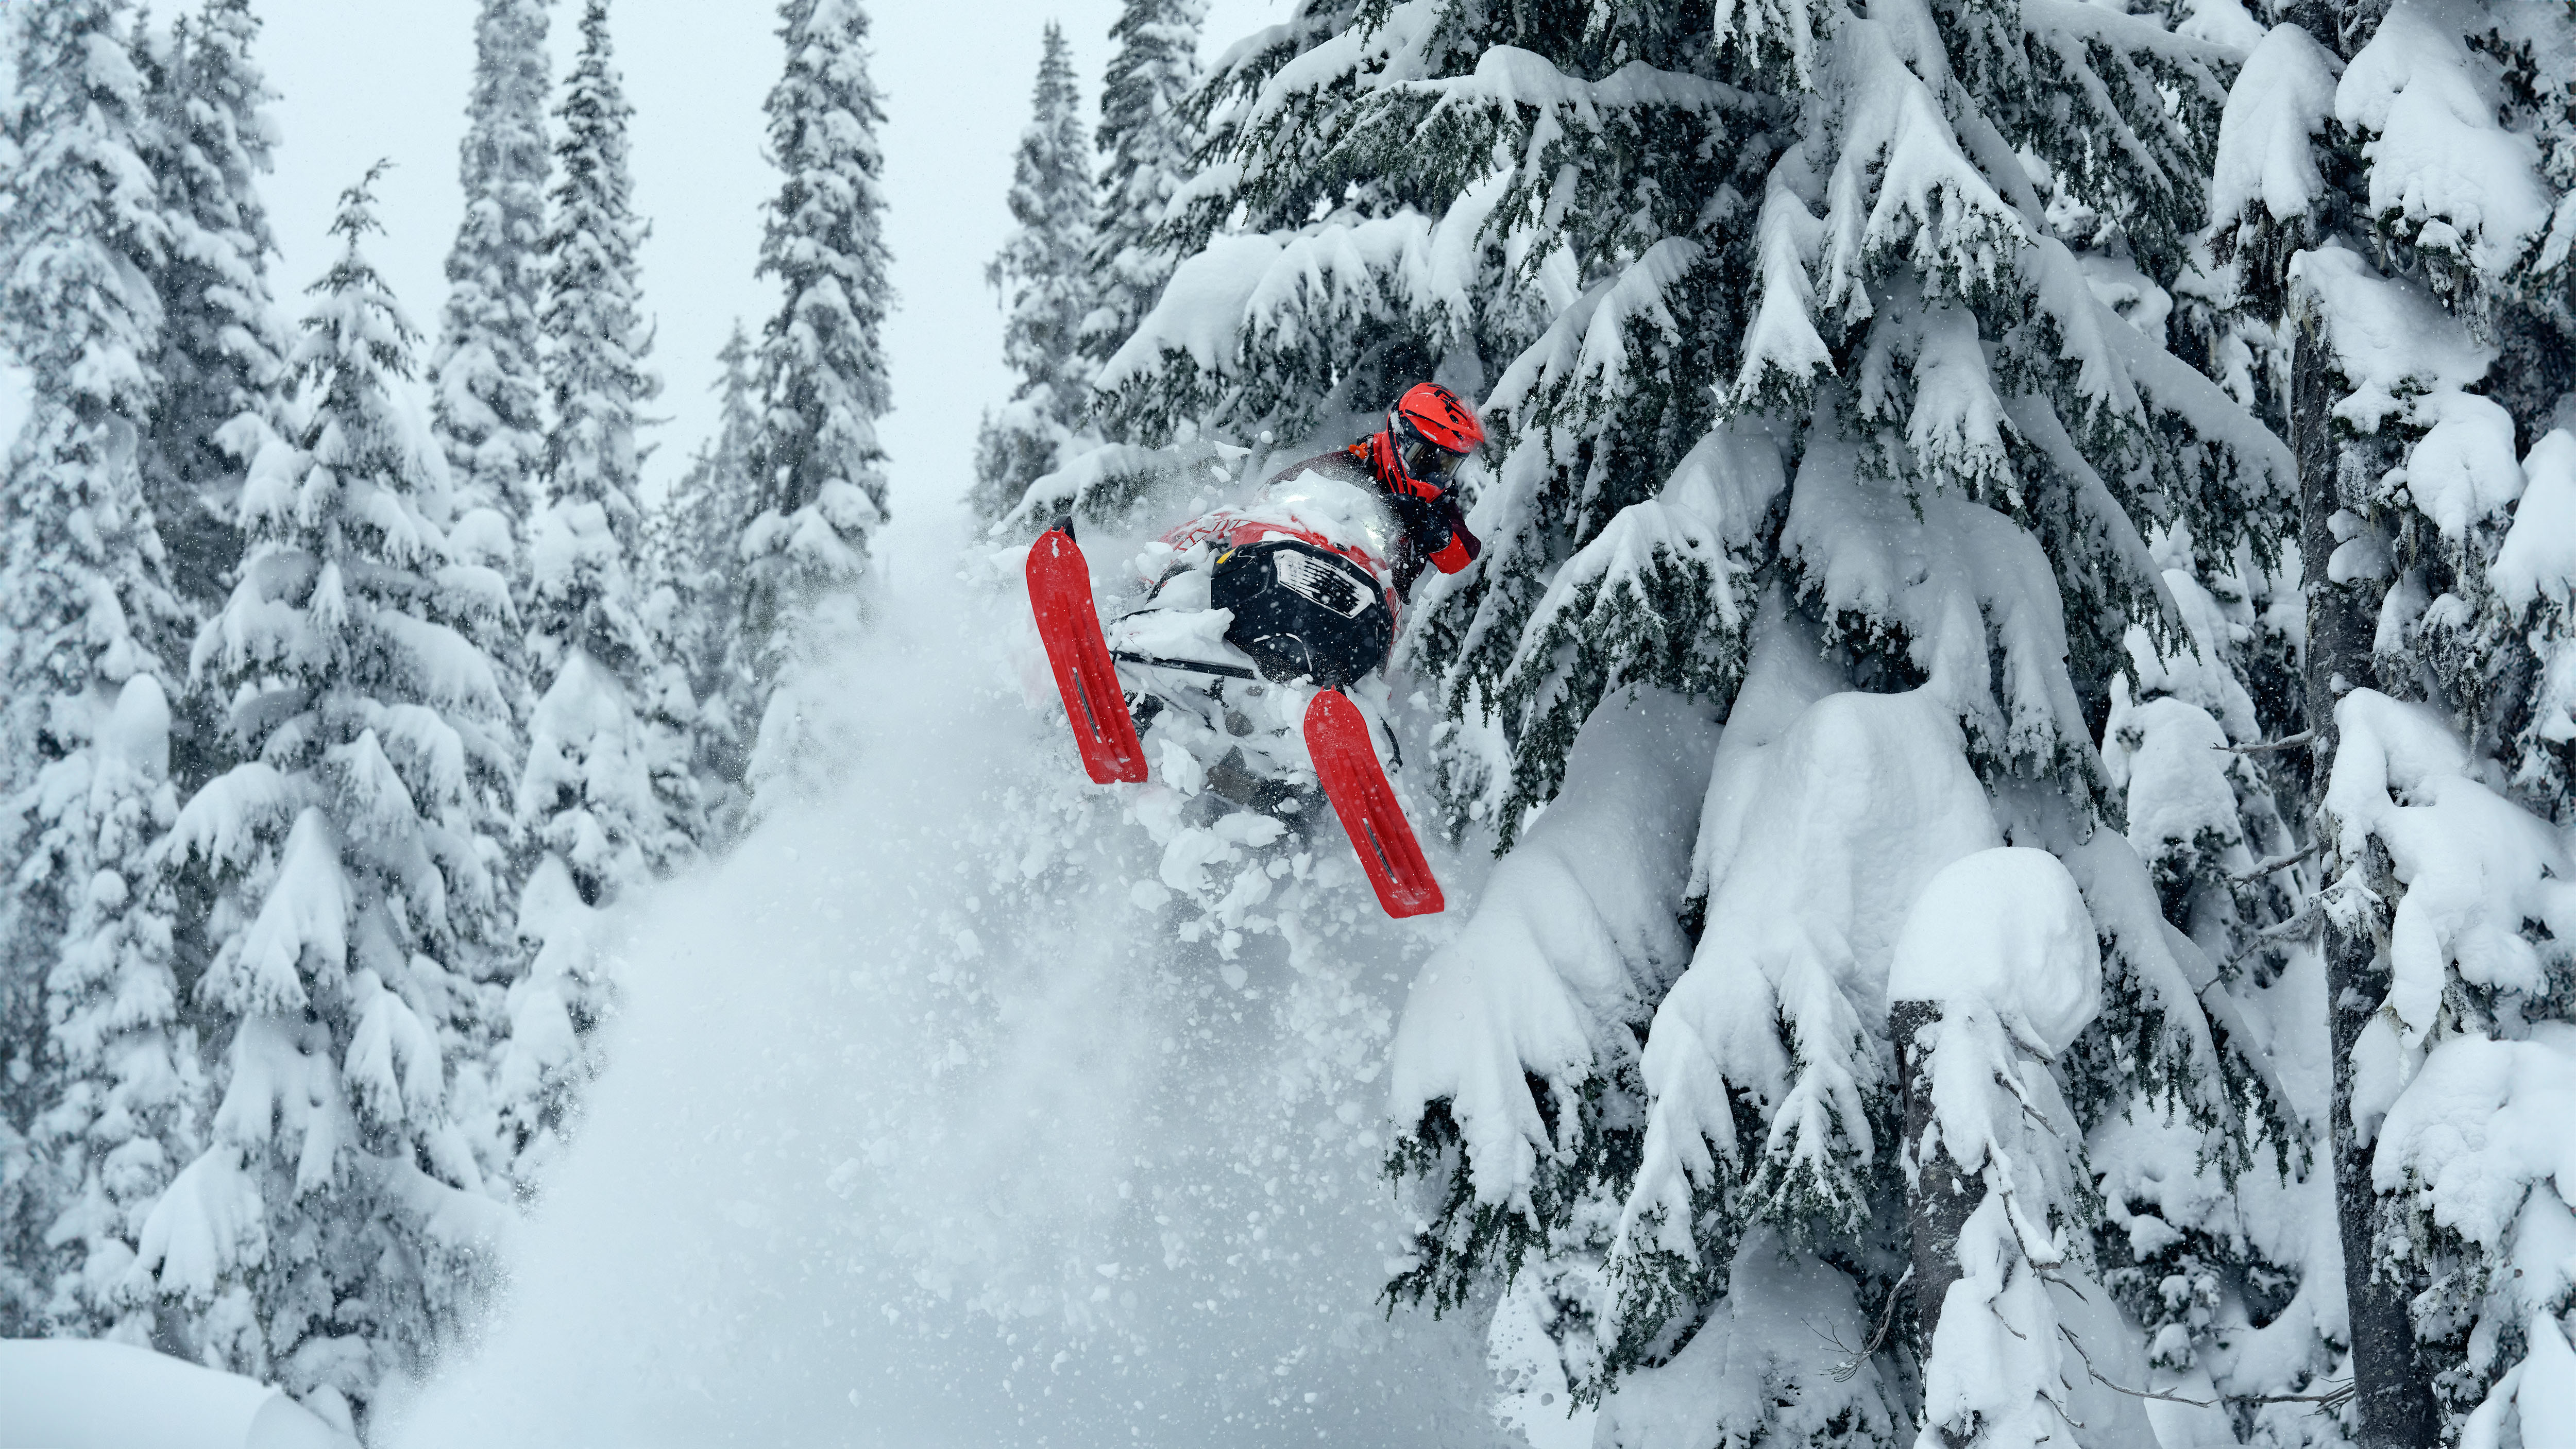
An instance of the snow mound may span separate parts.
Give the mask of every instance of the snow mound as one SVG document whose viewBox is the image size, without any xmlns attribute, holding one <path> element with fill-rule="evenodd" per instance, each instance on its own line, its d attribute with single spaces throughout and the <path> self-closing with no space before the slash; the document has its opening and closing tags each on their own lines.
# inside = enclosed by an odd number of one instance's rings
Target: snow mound
<svg viewBox="0 0 2576 1449">
<path fill-rule="evenodd" d="M 1971 854 L 1946 866 L 1928 882 L 1898 937 L 1888 983 L 1889 999 L 1991 1004 L 2003 1021 L 2054 1055 L 2065 1050 L 2100 1008 L 2100 960 L 2090 915 L 2073 877 L 2053 855 L 2033 848 L 2004 847 Z"/>
<path fill-rule="evenodd" d="M 95 1340 L 5 1340 L 0 1351 L 0 1449 L 355 1449 L 356 1441 L 274 1387 L 131 1346 Z"/>
</svg>

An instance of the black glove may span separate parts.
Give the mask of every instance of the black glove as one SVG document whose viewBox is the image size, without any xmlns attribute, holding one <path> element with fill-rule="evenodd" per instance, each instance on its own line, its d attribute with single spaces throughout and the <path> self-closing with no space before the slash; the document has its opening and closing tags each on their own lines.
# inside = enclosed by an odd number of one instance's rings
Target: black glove
<svg viewBox="0 0 2576 1449">
<path fill-rule="evenodd" d="M 1435 500 L 1397 493 L 1388 495 L 1398 519 L 1424 559 L 1444 573 L 1457 573 L 1481 553 L 1481 543 L 1466 527 L 1461 511 L 1453 495 L 1444 494 Z"/>
</svg>

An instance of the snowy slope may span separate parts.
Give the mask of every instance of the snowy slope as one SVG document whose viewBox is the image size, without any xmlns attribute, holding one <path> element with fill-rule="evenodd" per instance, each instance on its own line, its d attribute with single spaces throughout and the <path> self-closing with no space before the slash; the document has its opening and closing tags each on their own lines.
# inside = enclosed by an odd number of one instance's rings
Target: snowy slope
<svg viewBox="0 0 2576 1449">
<path fill-rule="evenodd" d="M 0 1449 L 354 1449 L 354 1441 L 274 1387 L 125 1345 L 101 1341 L 0 1340 Z"/>
<path fill-rule="evenodd" d="M 1004 642 L 1025 632 L 1016 590 L 956 584 L 942 549 L 920 579 L 899 579 L 883 641 L 839 678 L 861 769 L 830 797 L 765 824 L 715 875 L 664 892 L 626 948 L 624 1005 L 588 1122 L 523 1242 L 510 1303 L 495 1331 L 396 1420 L 399 1449 L 604 1444 L 1474 1444 L 1494 1441 L 1480 1342 L 1463 1318 L 1387 1317 L 1374 1295 L 1409 1223 L 1380 1174 L 1384 1051 L 1414 965 L 1452 926 L 1384 923 L 1351 869 L 1333 910 L 1302 916 L 1294 958 L 1277 936 L 1246 935 L 1233 962 L 1181 942 L 1130 886 L 1168 877 L 1169 862 L 1120 804 L 1138 795 L 1084 785 L 1062 727 L 1028 705 Z M 1471 865 L 1440 859 L 1457 900 L 1475 883 Z"/>
</svg>

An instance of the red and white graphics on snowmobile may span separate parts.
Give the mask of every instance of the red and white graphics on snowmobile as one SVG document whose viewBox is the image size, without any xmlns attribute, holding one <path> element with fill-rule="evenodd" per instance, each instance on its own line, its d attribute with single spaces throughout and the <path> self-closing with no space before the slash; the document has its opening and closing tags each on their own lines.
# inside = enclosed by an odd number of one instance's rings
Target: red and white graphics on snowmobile
<svg viewBox="0 0 2576 1449">
<path fill-rule="evenodd" d="M 1285 682 L 1306 678 L 1321 686 L 1340 688 L 1384 669 L 1399 621 L 1399 597 L 1390 583 L 1400 527 L 1379 494 L 1312 472 L 1272 484 L 1252 505 L 1218 509 L 1169 531 L 1157 546 L 1170 551 L 1168 564 L 1154 551 L 1141 561 L 1164 566 L 1146 580 L 1156 589 L 1140 613 L 1151 612 L 1178 572 L 1203 568 L 1209 581 L 1206 607 L 1231 613 L 1223 639 L 1249 658 L 1263 678 Z M 1186 593 L 1171 602 L 1188 607 L 1197 601 Z"/>
<path fill-rule="evenodd" d="M 1387 689 L 1381 675 L 1392 647 L 1398 601 L 1388 576 L 1400 535 L 1392 512 L 1374 492 L 1311 472 L 1273 484 L 1252 502 L 1211 511 L 1165 534 L 1137 560 L 1146 593 L 1103 628 L 1070 517 L 1040 536 L 1025 565 L 1032 608 L 1086 768 L 1095 782 L 1142 782 L 1148 775 L 1138 721 L 1199 759 L 1210 775 L 1254 781 L 1265 807 L 1293 813 L 1308 780 L 1330 801 L 1385 911 L 1399 917 L 1438 912 L 1445 900 L 1378 760 L 1372 717 Z"/>
</svg>

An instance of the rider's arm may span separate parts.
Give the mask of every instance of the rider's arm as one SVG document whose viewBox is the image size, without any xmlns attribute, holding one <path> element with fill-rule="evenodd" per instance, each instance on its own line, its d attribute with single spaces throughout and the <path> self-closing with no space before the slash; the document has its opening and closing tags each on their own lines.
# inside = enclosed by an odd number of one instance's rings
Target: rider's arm
<svg viewBox="0 0 2576 1449">
<path fill-rule="evenodd" d="M 1443 573 L 1458 573 L 1481 554 L 1481 542 L 1468 529 L 1456 501 L 1446 495 L 1428 498 L 1407 492 L 1395 492 L 1389 496 L 1411 540 L 1421 557 Z"/>
<path fill-rule="evenodd" d="M 1425 531 L 1422 541 L 1426 558 L 1443 574 L 1453 574 L 1462 571 L 1481 554 L 1482 543 L 1467 527 L 1463 515 L 1454 499 L 1443 497 L 1430 511 L 1433 527 Z"/>
</svg>

